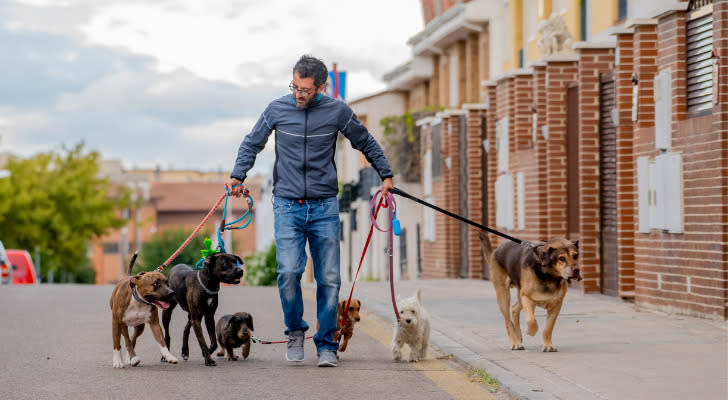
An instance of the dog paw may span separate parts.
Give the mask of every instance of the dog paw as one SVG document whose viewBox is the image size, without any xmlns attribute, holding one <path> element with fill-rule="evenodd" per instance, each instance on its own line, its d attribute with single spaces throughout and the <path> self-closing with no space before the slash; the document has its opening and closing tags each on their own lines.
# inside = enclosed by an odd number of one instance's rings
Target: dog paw
<svg viewBox="0 0 728 400">
<path fill-rule="evenodd" d="M 124 368 L 124 364 L 120 361 L 122 360 L 118 360 L 114 359 L 112 363 L 113 368 L 117 368 L 119 369 Z"/>
<path fill-rule="evenodd" d="M 518 343 L 520 344 L 512 344 L 511 350 L 524 350 L 524 347 L 522 343 Z"/>
<path fill-rule="evenodd" d="M 216 362 L 214 360 L 210 359 L 209 360 L 205 360 L 205 365 L 208 366 L 216 366 Z"/>
<path fill-rule="evenodd" d="M 410 355 L 408 362 L 413 363 L 411 362 L 416 362 L 420 361 L 420 358 L 416 355 Z"/>
<path fill-rule="evenodd" d="M 136 356 L 130 359 L 129 365 L 134 366 L 136 366 L 140 364 L 140 361 Z"/>
<path fill-rule="evenodd" d="M 398 362 L 399 362 L 402 360 L 402 356 L 401 352 L 397 351 L 394 351 L 392 355 L 393 361 Z"/>
<path fill-rule="evenodd" d="M 545 352 L 558 352 L 557 348 L 552 345 L 544 345 L 542 349 L 544 353 Z"/>
<path fill-rule="evenodd" d="M 173 364 L 175 364 L 179 363 L 179 360 L 175 357 L 170 354 L 166 358 L 166 362 Z"/>
<path fill-rule="evenodd" d="M 237 361 L 239 359 L 238 356 L 229 356 L 228 359 L 230 361 Z"/>
</svg>

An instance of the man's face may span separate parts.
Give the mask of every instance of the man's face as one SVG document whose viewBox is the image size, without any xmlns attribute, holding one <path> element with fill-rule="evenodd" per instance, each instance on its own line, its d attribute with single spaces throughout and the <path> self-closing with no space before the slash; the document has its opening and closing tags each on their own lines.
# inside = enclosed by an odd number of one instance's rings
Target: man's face
<svg viewBox="0 0 728 400">
<path fill-rule="evenodd" d="M 324 84 L 317 88 L 314 84 L 314 77 L 301 78 L 298 73 L 294 73 L 293 80 L 291 84 L 291 88 L 296 107 L 300 109 L 307 108 L 311 100 L 315 98 L 323 89 Z"/>
</svg>

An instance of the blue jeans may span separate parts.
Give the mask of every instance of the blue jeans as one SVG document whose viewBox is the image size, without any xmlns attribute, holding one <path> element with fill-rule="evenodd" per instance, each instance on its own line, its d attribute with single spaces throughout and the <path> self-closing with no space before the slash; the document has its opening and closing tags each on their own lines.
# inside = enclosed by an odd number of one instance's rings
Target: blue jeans
<svg viewBox="0 0 728 400">
<path fill-rule="evenodd" d="M 340 223 L 338 211 L 338 203 L 335 197 L 313 200 L 298 200 L 274 197 L 273 206 L 275 218 L 274 226 L 277 255 L 278 285 L 286 328 L 285 335 L 292 331 L 301 330 L 305 332 L 310 327 L 303 319 L 303 301 L 300 281 L 304 271 L 307 259 L 304 245 L 308 242 L 313 263 L 314 275 L 317 284 L 316 297 L 319 329 L 314 338 L 318 352 L 325 350 L 337 351 L 338 343 L 334 341 L 340 285 Z"/>
</svg>

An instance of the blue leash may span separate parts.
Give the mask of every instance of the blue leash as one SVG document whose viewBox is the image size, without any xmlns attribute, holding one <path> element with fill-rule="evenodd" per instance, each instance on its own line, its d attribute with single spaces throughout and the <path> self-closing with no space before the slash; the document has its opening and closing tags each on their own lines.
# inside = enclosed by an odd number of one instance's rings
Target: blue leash
<svg viewBox="0 0 728 400">
<path fill-rule="evenodd" d="M 254 202 L 253 197 L 249 195 L 247 196 L 250 201 L 250 207 L 243 215 L 231 222 L 227 223 L 225 221 L 225 217 L 227 214 L 228 199 L 230 195 L 228 188 L 225 187 L 226 192 L 223 212 L 223 216 L 220 227 L 217 231 L 218 247 L 217 253 L 218 252 L 226 253 L 227 252 L 224 246 L 224 242 L 222 238 L 222 232 L 227 229 L 227 230 L 238 229 L 238 230 L 246 228 L 252 222 L 252 213 L 250 210 L 253 206 Z M 195 266 L 196 269 L 202 269 L 201 265 L 206 257 L 204 255 L 197 263 Z M 247 218 L 247 220 L 241 226 L 232 226 L 235 224 Z M 240 184 L 233 187 L 241 186 L 243 184 Z"/>
</svg>

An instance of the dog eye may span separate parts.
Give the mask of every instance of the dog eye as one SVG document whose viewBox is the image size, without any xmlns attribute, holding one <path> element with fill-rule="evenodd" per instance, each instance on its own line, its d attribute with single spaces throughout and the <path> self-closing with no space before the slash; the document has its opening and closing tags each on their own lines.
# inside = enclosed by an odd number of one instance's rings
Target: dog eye
<svg viewBox="0 0 728 400">
<path fill-rule="evenodd" d="M 564 256 L 560 256 L 559 259 L 559 261 L 564 262 L 566 262 L 566 258 Z"/>
<path fill-rule="evenodd" d="M 575 254 L 573 257 L 574 260 L 577 260 L 578 258 L 578 254 Z"/>
<path fill-rule="evenodd" d="M 159 281 L 155 281 L 153 284 L 154 287 L 157 288 L 161 285 L 160 284 Z"/>
</svg>

